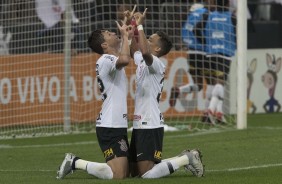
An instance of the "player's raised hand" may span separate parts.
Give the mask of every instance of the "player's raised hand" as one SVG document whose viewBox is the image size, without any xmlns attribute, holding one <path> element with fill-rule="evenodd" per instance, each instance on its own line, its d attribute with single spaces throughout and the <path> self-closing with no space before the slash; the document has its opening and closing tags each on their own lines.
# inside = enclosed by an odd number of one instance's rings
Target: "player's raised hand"
<svg viewBox="0 0 282 184">
<path fill-rule="evenodd" d="M 140 25 L 142 25 L 144 22 L 145 16 L 146 18 L 147 9 L 148 8 L 146 8 L 143 13 L 142 15 L 140 12 L 136 12 L 134 15 L 134 16 L 137 26 Z"/>
<path fill-rule="evenodd" d="M 124 21 L 121 21 L 121 26 L 120 24 L 117 20 L 116 22 L 117 26 L 120 32 L 121 36 L 128 36 L 129 34 L 128 30 L 128 26 L 126 25 Z"/>
<path fill-rule="evenodd" d="M 128 39 L 132 39 L 134 36 L 135 26 L 129 25 L 128 27 L 127 25 Z"/>
<path fill-rule="evenodd" d="M 134 5 L 134 7 L 132 11 L 126 10 L 124 13 L 124 21 L 128 26 L 130 23 L 131 19 L 132 19 L 136 9 L 137 5 Z"/>
</svg>

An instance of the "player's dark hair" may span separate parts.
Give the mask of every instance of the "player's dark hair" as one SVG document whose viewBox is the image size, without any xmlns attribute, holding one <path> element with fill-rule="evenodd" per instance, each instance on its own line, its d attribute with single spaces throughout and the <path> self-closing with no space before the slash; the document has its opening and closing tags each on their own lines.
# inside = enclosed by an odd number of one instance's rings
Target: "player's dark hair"
<svg viewBox="0 0 282 184">
<path fill-rule="evenodd" d="M 161 31 L 157 31 L 156 33 L 160 38 L 159 42 L 161 47 L 161 52 L 160 50 L 159 57 L 160 57 L 167 54 L 171 49 L 173 45 L 172 46 L 172 42 L 168 35 L 165 32 Z"/>
<path fill-rule="evenodd" d="M 101 44 L 105 42 L 105 41 L 104 37 L 102 33 L 105 31 L 103 30 L 96 30 L 92 32 L 88 39 L 88 47 L 91 48 L 92 51 L 96 53 L 101 54 L 101 55 L 104 54 L 103 48 L 102 48 Z"/>
</svg>

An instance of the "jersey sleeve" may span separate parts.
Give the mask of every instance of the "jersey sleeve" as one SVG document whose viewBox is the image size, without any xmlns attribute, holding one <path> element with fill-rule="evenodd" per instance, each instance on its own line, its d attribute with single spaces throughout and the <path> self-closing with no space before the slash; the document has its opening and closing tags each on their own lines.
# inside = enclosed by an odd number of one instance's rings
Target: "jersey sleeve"
<svg viewBox="0 0 282 184">
<path fill-rule="evenodd" d="M 116 63 L 118 58 L 114 56 L 110 55 L 105 55 L 101 56 L 97 62 L 98 66 L 99 66 L 100 74 L 101 75 L 105 74 L 106 75 L 113 72 L 117 70 L 116 67 Z"/>
<path fill-rule="evenodd" d="M 150 72 L 157 73 L 161 73 L 162 75 L 165 71 L 165 65 L 163 63 L 158 57 L 154 56 L 153 57 L 153 62 L 151 66 L 148 66 Z"/>
</svg>

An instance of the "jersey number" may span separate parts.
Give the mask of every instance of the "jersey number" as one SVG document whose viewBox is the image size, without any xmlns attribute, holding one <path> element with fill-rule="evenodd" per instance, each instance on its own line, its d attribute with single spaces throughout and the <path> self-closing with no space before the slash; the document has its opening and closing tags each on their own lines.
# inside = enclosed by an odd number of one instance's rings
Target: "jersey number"
<svg viewBox="0 0 282 184">
<path fill-rule="evenodd" d="M 103 82 L 99 76 L 99 71 L 98 70 L 99 66 L 100 65 L 96 64 L 96 68 L 97 80 L 100 91 L 102 95 L 102 99 L 103 101 L 107 98 L 107 94 L 105 93 L 104 92 L 105 88 Z"/>
<path fill-rule="evenodd" d="M 159 103 L 161 95 L 163 89 L 164 83 L 164 78 L 162 78 L 160 82 L 161 86 L 161 90 L 159 94 L 158 92 L 157 99 L 158 104 Z"/>
</svg>

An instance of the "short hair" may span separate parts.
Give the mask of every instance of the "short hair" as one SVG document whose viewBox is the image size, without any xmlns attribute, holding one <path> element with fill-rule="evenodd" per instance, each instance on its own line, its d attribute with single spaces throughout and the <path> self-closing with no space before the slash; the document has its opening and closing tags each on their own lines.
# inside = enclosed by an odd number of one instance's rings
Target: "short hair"
<svg viewBox="0 0 282 184">
<path fill-rule="evenodd" d="M 104 37 L 102 33 L 105 31 L 101 29 L 100 30 L 96 30 L 92 32 L 88 39 L 88 47 L 91 48 L 92 51 L 101 55 L 104 54 L 103 48 L 102 48 L 101 44 L 105 42 L 105 41 Z"/>
<path fill-rule="evenodd" d="M 171 49 L 173 45 L 172 46 L 172 42 L 168 35 L 165 32 L 161 31 L 157 31 L 156 34 L 160 37 L 159 41 L 161 48 L 161 52 L 159 53 L 159 57 L 160 57 L 167 54 Z"/>
</svg>

